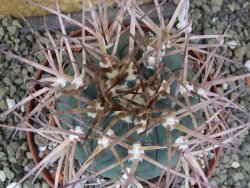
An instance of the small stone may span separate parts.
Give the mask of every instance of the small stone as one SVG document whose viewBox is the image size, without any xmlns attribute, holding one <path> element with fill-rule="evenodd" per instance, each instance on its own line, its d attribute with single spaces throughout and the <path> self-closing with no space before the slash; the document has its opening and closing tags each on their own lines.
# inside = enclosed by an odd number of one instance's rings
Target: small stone
<svg viewBox="0 0 250 188">
<path fill-rule="evenodd" d="M 0 152 L 0 160 L 4 157 L 7 155 L 3 152 Z"/>
<path fill-rule="evenodd" d="M 211 0 L 211 4 L 221 6 L 223 4 L 223 0 Z"/>
<path fill-rule="evenodd" d="M 48 184 L 47 183 L 43 181 L 42 184 L 42 188 L 50 188 Z"/>
<path fill-rule="evenodd" d="M 7 98 L 6 101 L 8 108 L 9 109 L 10 109 L 16 105 L 14 104 L 16 104 L 14 99 L 11 99 Z"/>
<path fill-rule="evenodd" d="M 19 20 L 13 20 L 12 23 L 13 26 L 18 26 L 16 27 L 22 28 L 22 26 Z"/>
<path fill-rule="evenodd" d="M 8 91 L 8 88 L 3 85 L 5 84 L 1 85 L 3 84 L 0 84 L 0 89 L 1 87 L 0 92 L 0 98 L 1 98 L 7 95 Z"/>
<path fill-rule="evenodd" d="M 210 8 L 208 8 L 210 7 L 205 4 L 202 8 L 203 8 L 204 12 L 207 14 L 211 14 L 212 12 Z"/>
<path fill-rule="evenodd" d="M 0 37 L 4 36 L 5 33 L 3 27 L 0 27 Z"/>
<path fill-rule="evenodd" d="M 231 12 L 234 12 L 235 10 L 235 2 L 228 4 L 227 6 Z"/>
<path fill-rule="evenodd" d="M 10 86 L 10 97 L 14 97 L 13 96 L 16 92 L 17 90 L 15 85 L 11 85 L 13 86 Z"/>
<path fill-rule="evenodd" d="M 19 147 L 16 153 L 16 159 L 18 160 L 24 158 L 25 154 L 25 152 Z"/>
<path fill-rule="evenodd" d="M 14 174 L 9 168 L 5 167 L 4 170 L 4 172 L 6 176 L 9 180 L 12 180 L 14 178 Z"/>
<path fill-rule="evenodd" d="M 224 165 L 225 164 L 229 162 L 230 160 L 229 156 L 225 155 L 224 154 L 223 161 Z"/>
<path fill-rule="evenodd" d="M 13 163 L 15 164 L 12 164 L 12 169 L 16 174 L 22 172 L 22 170 L 23 170 L 21 165 L 17 163 Z"/>
<path fill-rule="evenodd" d="M 7 27 L 9 24 L 8 18 L 3 18 L 2 21 L 2 25 L 5 27 Z"/>
<path fill-rule="evenodd" d="M 33 186 L 32 181 L 28 180 L 26 180 L 23 184 L 23 188 L 29 188 L 34 187 L 34 184 Z"/>
<path fill-rule="evenodd" d="M 236 168 L 236 169 L 240 167 L 240 165 L 237 161 L 233 161 L 231 165 L 231 167 Z"/>
<path fill-rule="evenodd" d="M 10 184 L 5 188 L 22 188 L 22 185 L 18 184 L 16 183 L 18 182 L 14 182 Z"/>
<path fill-rule="evenodd" d="M 16 36 L 19 32 L 19 28 L 17 26 L 11 25 L 13 26 L 8 26 L 7 29 L 9 32 L 11 34 Z"/>
<path fill-rule="evenodd" d="M 241 172 L 239 172 L 232 175 L 232 176 L 235 182 L 239 181 L 240 180 L 244 180 L 244 178 L 245 178 L 243 173 Z"/>
<path fill-rule="evenodd" d="M 32 159 L 32 154 L 30 152 L 26 152 L 26 155 L 28 159 Z"/>
<path fill-rule="evenodd" d="M 212 11 L 213 13 L 217 13 L 221 11 L 221 7 L 219 6 L 212 6 Z"/>
<path fill-rule="evenodd" d="M 48 140 L 47 138 L 43 137 L 40 135 L 36 134 L 34 137 L 34 141 L 38 146 L 45 147 L 47 146 L 49 141 Z"/>
<path fill-rule="evenodd" d="M 0 181 L 4 182 L 6 180 L 6 176 L 4 172 L 5 171 L 0 170 Z"/>
<path fill-rule="evenodd" d="M 250 3 L 246 1 L 245 3 L 244 1 L 242 8 L 243 6 L 243 9 L 247 8 Z M 249 187 L 250 187 L 250 186 L 249 185 Z"/>
<path fill-rule="evenodd" d="M 232 40 L 228 42 L 227 43 L 227 44 L 230 49 L 234 49 L 238 46 L 237 45 L 236 41 Z"/>
<path fill-rule="evenodd" d="M 247 46 L 242 46 L 244 47 L 238 47 L 235 51 L 234 53 L 235 57 L 242 59 L 244 58 L 242 57 L 246 54 L 247 50 Z"/>
<path fill-rule="evenodd" d="M 17 151 L 19 146 L 18 145 L 16 142 L 11 142 L 7 147 L 7 151 L 9 155 L 14 156 L 15 155 Z"/>
<path fill-rule="evenodd" d="M 10 77 L 8 77 L 6 76 L 3 80 L 4 83 L 9 86 L 13 84 L 13 82 Z"/>
<path fill-rule="evenodd" d="M 244 65 L 244 68 L 245 66 L 250 73 L 250 60 L 247 60 Z"/>
</svg>

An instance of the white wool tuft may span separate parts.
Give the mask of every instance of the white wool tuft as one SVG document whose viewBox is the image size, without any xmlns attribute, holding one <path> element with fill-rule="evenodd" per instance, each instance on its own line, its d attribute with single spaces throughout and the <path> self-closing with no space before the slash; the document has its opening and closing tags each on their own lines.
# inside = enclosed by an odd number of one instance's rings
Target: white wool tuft
<svg viewBox="0 0 250 188">
<path fill-rule="evenodd" d="M 6 176 L 3 170 L 0 170 L 0 179 L 3 183 L 6 179 Z"/>
<path fill-rule="evenodd" d="M 105 68 L 111 67 L 111 65 L 110 61 L 107 61 L 105 65 L 104 63 L 100 61 L 99 63 L 100 67 Z"/>
<path fill-rule="evenodd" d="M 202 88 L 198 88 L 198 94 L 202 96 L 204 96 L 206 93 L 204 89 Z"/>
<path fill-rule="evenodd" d="M 128 177 L 126 173 L 125 172 L 122 176 L 123 181 L 124 180 L 127 180 Z M 130 168 L 126 168 L 127 172 L 130 173 L 131 169 Z"/>
<path fill-rule="evenodd" d="M 107 148 L 109 146 L 110 140 L 108 137 L 104 136 L 98 140 L 98 144 L 104 146 L 102 147 Z M 106 134 L 109 136 L 115 135 L 114 131 L 111 129 L 109 130 L 108 130 Z"/>
<path fill-rule="evenodd" d="M 170 86 L 168 85 L 166 80 L 163 80 L 163 81 L 160 88 L 159 87 L 159 92 L 164 91 L 166 91 L 169 95 L 170 93 Z"/>
<path fill-rule="evenodd" d="M 60 85 L 61 87 L 65 87 L 67 83 L 67 81 L 63 78 L 59 77 L 55 80 L 57 81 L 57 85 Z"/>
<path fill-rule="evenodd" d="M 134 143 L 131 150 L 128 150 L 128 153 L 133 155 L 131 159 L 129 160 L 133 160 L 131 161 L 136 160 L 142 161 L 144 159 L 140 158 L 141 153 L 142 154 L 144 154 L 144 152 L 145 151 L 141 150 L 141 145 L 137 143 L 135 145 Z"/>
<path fill-rule="evenodd" d="M 72 81 L 72 85 L 75 84 L 75 89 L 77 89 L 83 85 L 83 75 L 82 74 L 78 77 L 74 77 L 74 80 Z"/>
<path fill-rule="evenodd" d="M 112 71 L 107 73 L 107 77 L 110 79 L 111 79 L 115 78 L 118 74 L 119 73 L 118 70 L 114 69 L 112 69 Z"/>
<path fill-rule="evenodd" d="M 246 67 L 250 73 L 250 60 L 247 60 L 245 64 L 244 63 L 244 67 Z"/>
<path fill-rule="evenodd" d="M 151 56 L 147 59 L 147 63 L 145 63 L 146 68 L 151 69 L 155 69 L 155 65 L 156 61 L 155 62 L 155 57 Z"/>
<path fill-rule="evenodd" d="M 74 129 L 76 130 L 70 129 L 71 132 L 73 132 L 77 133 L 82 134 L 83 132 L 80 126 L 78 126 Z M 77 139 L 79 142 L 80 140 L 79 136 L 73 135 L 69 135 L 69 138 L 73 143 L 74 139 Z"/>
<path fill-rule="evenodd" d="M 137 78 L 136 74 L 133 73 L 136 71 L 136 68 L 133 67 L 133 62 L 131 62 L 128 68 L 127 73 L 128 71 L 128 76 L 126 78 L 127 81 L 132 81 L 136 79 Z"/>
<path fill-rule="evenodd" d="M 190 95 L 191 91 L 194 91 L 194 86 L 193 85 L 188 83 L 189 84 L 184 85 L 186 86 L 186 88 L 181 85 L 180 88 L 180 92 L 183 96 L 185 93 L 188 93 L 189 97 L 191 94 Z M 190 92 L 187 92 L 188 91 Z"/>
<path fill-rule="evenodd" d="M 168 40 L 166 46 L 166 48 L 171 48 L 171 41 Z"/>
<path fill-rule="evenodd" d="M 179 149 L 184 150 L 188 148 L 188 145 L 184 143 L 187 142 L 183 140 L 183 136 L 178 137 L 175 141 L 175 144 L 180 144 Z"/>
<path fill-rule="evenodd" d="M 229 48 L 234 49 L 238 46 L 236 42 L 237 41 L 232 40 L 228 42 L 227 43 L 229 47 Z"/>
<path fill-rule="evenodd" d="M 136 122 L 136 125 L 141 124 L 143 125 L 138 129 L 137 130 L 137 134 L 139 134 L 145 131 L 146 127 L 147 121 L 143 119 L 139 120 L 141 121 Z"/>
<path fill-rule="evenodd" d="M 176 123 L 180 123 L 178 122 L 180 121 L 173 116 L 169 116 L 171 117 L 166 118 L 165 123 L 164 121 L 163 125 L 166 129 L 168 126 L 171 126 L 171 129 Z"/>
<path fill-rule="evenodd" d="M 99 102 L 98 103 L 97 101 L 96 106 L 94 106 L 95 109 L 98 110 L 103 110 L 104 106 L 103 108 Z M 93 118 L 97 117 L 96 116 L 96 112 L 87 112 L 87 115 Z M 92 106 L 87 106 L 87 108 L 92 108 L 94 107 Z"/>
<path fill-rule="evenodd" d="M 8 108 L 9 109 L 13 108 L 16 104 L 15 100 L 13 99 L 7 98 L 6 101 Z"/>
<path fill-rule="evenodd" d="M 227 90 L 229 86 L 227 83 L 223 83 L 222 86 L 223 90 Z"/>
</svg>

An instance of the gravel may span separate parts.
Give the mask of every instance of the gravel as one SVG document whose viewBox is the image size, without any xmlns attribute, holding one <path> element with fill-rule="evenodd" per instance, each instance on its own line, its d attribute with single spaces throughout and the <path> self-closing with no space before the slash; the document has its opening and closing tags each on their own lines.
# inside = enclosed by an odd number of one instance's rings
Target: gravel
<svg viewBox="0 0 250 188">
<path fill-rule="evenodd" d="M 249 64 L 250 58 L 250 25 L 249 18 L 250 2 L 243 0 L 213 0 L 209 1 L 193 0 L 190 3 L 190 10 L 193 23 L 193 32 L 197 34 L 212 34 L 223 33 L 229 24 L 232 24 L 228 32 L 233 36 L 224 43 L 234 41 L 233 44 L 237 44 L 236 48 L 226 47 L 222 50 L 236 61 L 241 62 L 240 66 L 230 64 L 227 68 L 227 74 L 236 74 L 244 72 L 250 72 Z M 35 165 L 30 157 L 30 153 L 27 148 L 26 139 L 23 133 L 19 133 L 12 138 L 14 132 L 4 129 L 0 129 L 0 188 L 9 188 L 14 187 L 15 183 Z M 236 141 L 239 147 L 239 152 L 234 152 L 230 150 L 224 150 L 215 172 L 211 178 L 210 183 L 222 188 L 231 187 L 250 187 L 250 134 L 247 132 Z M 25 95 L 31 83 L 27 78 L 34 76 L 34 68 L 30 66 L 26 66 L 8 58 L 0 55 L 0 113 L 8 109 L 6 98 L 18 101 Z M 29 33 L 25 34 L 20 32 L 21 26 L 19 21 L 9 17 L 0 20 L 0 49 L 10 49 L 20 55 L 27 57 L 34 57 L 33 51 L 37 51 L 33 36 Z M 34 185 L 31 184 L 32 177 L 23 183 L 21 187 L 26 188 L 32 187 L 39 188 L 49 188 L 48 184 L 39 176 Z M 241 105 L 245 107 L 248 112 L 250 111 L 250 88 L 244 88 L 243 96 L 238 101 Z M 12 115 L 6 118 L 0 117 L 0 123 L 7 123 L 10 125 L 15 125 L 15 119 Z M 237 117 L 245 121 L 249 120 L 249 116 L 239 114 Z M 39 137 L 35 140 L 41 147 L 45 146 Z M 41 56 L 36 53 L 36 60 L 41 61 Z M 172 0 L 175 5 L 179 0 Z M 228 88 L 233 87 L 233 83 L 228 85 Z M 23 111 L 19 113 L 24 113 L 24 109 Z"/>
<path fill-rule="evenodd" d="M 20 179 L 30 170 L 35 166 L 31 158 L 27 146 L 26 137 L 24 132 L 19 132 L 13 137 L 14 132 L 6 129 L 0 129 L 0 188 L 13 188 Z M 13 105 L 13 102 L 19 101 L 26 94 L 27 90 L 30 86 L 31 82 L 28 81 L 28 77 L 33 77 L 34 73 L 33 67 L 23 65 L 16 61 L 2 55 L 0 55 L 0 113 L 5 111 Z M 19 21 L 8 17 L 0 20 L 0 49 L 3 50 L 9 49 L 19 55 L 32 57 L 37 48 L 35 44 L 34 39 L 31 34 L 24 34 L 20 33 L 21 25 Z M 33 176 L 18 187 L 23 188 L 39 188 L 48 186 L 46 182 L 39 175 L 35 185 L 31 184 Z M 11 125 L 13 126 L 17 121 L 17 117 L 11 115 L 6 118 L 0 116 L 0 123 Z M 18 113 L 25 113 L 25 109 Z"/>
</svg>

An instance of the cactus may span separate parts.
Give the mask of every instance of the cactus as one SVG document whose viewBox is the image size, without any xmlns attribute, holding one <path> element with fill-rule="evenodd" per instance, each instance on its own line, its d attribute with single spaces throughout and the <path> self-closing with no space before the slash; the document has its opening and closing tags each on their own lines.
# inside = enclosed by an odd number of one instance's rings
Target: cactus
<svg viewBox="0 0 250 188">
<path fill-rule="evenodd" d="M 149 68 L 142 64 L 133 75 L 125 75 L 121 77 L 121 81 L 110 89 L 104 98 L 108 98 L 108 101 L 101 101 L 100 94 L 101 90 L 94 80 L 96 78 L 90 78 L 89 83 L 80 93 L 80 96 L 86 97 L 89 101 L 95 101 L 95 107 L 101 107 L 108 103 L 112 105 L 107 111 L 99 125 L 100 129 L 108 131 L 112 130 L 118 137 L 123 135 L 141 123 L 142 127 L 136 130 L 128 139 L 134 140 L 127 142 L 131 145 L 138 143 L 154 146 L 167 144 L 167 132 L 161 122 L 156 128 L 146 128 L 146 121 L 157 119 L 165 113 L 143 113 L 139 115 L 130 111 L 150 110 L 154 107 L 157 109 L 176 110 L 181 107 L 171 108 L 171 101 L 165 95 L 170 95 L 173 97 L 176 90 L 177 82 L 167 83 L 171 76 L 165 71 L 161 71 L 162 78 L 144 86 L 144 90 L 147 97 L 152 97 L 155 93 L 160 94 L 146 101 L 143 95 L 143 91 L 140 85 L 139 74 L 142 74 L 142 79 L 147 80 L 155 74 L 155 70 Z M 84 132 L 91 132 L 91 126 L 96 116 L 95 113 L 70 114 L 62 113 L 60 117 L 71 125 L 84 129 Z M 69 96 L 65 94 L 57 100 L 61 101 L 57 103 L 56 110 L 60 113 L 70 109 L 91 107 L 88 103 L 82 102 L 73 96 Z M 135 172 L 136 176 L 146 179 L 152 179 L 161 175 L 161 168 L 142 160 L 138 165 Z M 178 71 L 183 67 L 183 55 L 178 53 L 162 58 L 161 63 L 169 69 L 173 73 L 178 75 Z M 98 171 L 116 162 L 117 160 L 110 150 L 106 149 L 103 153 L 96 157 L 97 158 L 93 161 Z M 119 43 L 123 44 L 117 52 L 115 56 L 119 58 L 117 64 L 121 64 L 123 59 L 129 56 L 127 48 L 129 44 L 129 37 L 126 35 L 121 37 Z M 159 162 L 164 165 L 167 161 L 167 149 L 155 150 L 145 151 L 146 155 Z M 76 158 L 82 163 L 86 162 L 88 154 L 83 150 L 83 145 L 79 143 L 76 150 Z M 113 178 L 119 176 L 122 171 L 121 167 L 116 167 L 107 172 L 101 175 L 108 178 Z M 194 128 L 190 115 L 181 119 L 180 122 L 183 126 L 193 130 Z M 98 146 L 98 136 L 87 141 L 87 145 L 92 153 Z M 134 98 L 130 100 L 135 103 L 126 109 L 121 107 L 130 104 L 125 101 L 118 95 L 128 96 L 132 95 L 135 91 Z M 102 79 L 107 85 L 106 89 L 110 88 L 110 85 L 115 78 L 110 78 L 109 73 L 102 75 Z M 173 144 L 177 138 L 185 134 L 177 129 L 170 132 Z M 118 145 L 116 149 L 121 158 L 125 157 L 128 153 L 128 149 Z M 190 96 L 189 99 L 192 104 L 197 104 L 200 99 L 196 96 Z M 172 166 L 176 165 L 178 159 L 178 155 L 174 155 L 171 160 Z M 66 68 L 65 73 L 72 75 L 73 71 L 71 66 Z M 95 59 L 94 64 L 99 71 L 102 69 L 99 62 Z M 85 128 L 79 121 L 81 114 L 85 124 L 89 124 Z M 202 120 L 202 114 L 195 113 L 196 120 Z M 123 166 L 127 168 L 131 167 L 132 162 L 127 161 Z M 192 78 L 194 74 L 190 66 L 188 77 Z M 177 99 L 185 104 L 183 96 L 179 95 Z M 162 53 L 172 52 L 175 49 L 164 49 Z M 116 105 L 122 108 L 117 111 L 112 107 Z M 115 119 L 118 121 L 110 128 L 108 128 Z M 81 64 L 82 60 L 80 57 L 76 64 Z M 118 69 L 118 72 L 124 68 L 122 64 Z M 131 59 L 130 66 L 135 66 Z M 120 117 L 121 115 L 126 115 L 122 120 Z M 87 65 L 89 65 L 94 62 L 87 62 Z M 130 80 L 129 76 L 136 79 Z M 109 49 L 111 53 L 113 48 Z M 138 54 L 138 60 L 141 58 Z M 116 92 L 119 88 L 119 94 Z M 151 40 L 154 40 L 152 36 Z M 97 73 L 99 76 L 101 73 Z M 151 93 L 147 92 L 151 90 Z M 151 116 L 148 118 L 144 117 Z M 111 68 L 111 66 L 106 68 Z M 111 92 L 111 97 L 109 96 Z M 141 101 L 136 101 L 141 99 Z"/>
<path fill-rule="evenodd" d="M 35 132 L 58 144 L 52 151 L 25 176 L 20 180 L 20 184 L 38 169 L 40 171 L 51 163 L 56 163 L 56 176 L 52 186 L 56 187 L 60 184 L 71 187 L 79 183 L 85 185 L 129 187 L 158 186 L 161 182 L 165 182 L 167 187 L 171 186 L 175 178 L 183 178 L 186 185 L 195 184 L 202 186 L 210 186 L 206 174 L 210 170 L 209 163 L 215 159 L 219 147 L 232 148 L 230 144 L 234 138 L 233 134 L 238 135 L 247 129 L 247 124 L 242 124 L 237 128 L 231 128 L 228 122 L 234 120 L 238 122 L 231 113 L 232 109 L 241 110 L 244 114 L 246 110 L 227 96 L 232 92 L 236 92 L 238 87 L 233 88 L 227 92 L 220 94 L 216 92 L 216 86 L 228 82 L 245 79 L 249 74 L 223 78 L 220 72 L 225 58 L 216 53 L 218 48 L 222 46 L 223 39 L 227 34 L 219 35 L 197 36 L 191 34 L 191 26 L 188 16 L 188 8 L 189 4 L 187 0 L 180 0 L 174 13 L 168 22 L 164 21 L 160 6 L 167 2 L 159 3 L 155 1 L 155 12 L 159 18 L 159 25 L 154 21 L 136 5 L 136 1 L 121 1 L 114 20 L 109 23 L 107 4 L 104 0 L 96 11 L 93 4 L 88 0 L 90 16 L 86 16 L 86 8 L 83 2 L 82 23 L 68 17 L 61 13 L 58 1 L 56 3 L 58 17 L 61 28 L 60 38 L 57 43 L 49 31 L 45 28 L 51 47 L 46 46 L 46 50 L 42 50 L 48 65 L 40 64 L 6 51 L 0 52 L 18 60 L 33 66 L 43 71 L 43 76 L 35 82 L 41 86 L 33 89 L 31 95 L 18 103 L 11 109 L 1 115 L 7 115 L 28 101 L 32 101 L 36 105 L 21 121 L 29 127 L 24 130 Z M 80 27 L 81 32 L 77 31 L 78 35 L 67 35 L 63 19 Z M 216 38 L 216 44 L 195 44 L 195 39 Z M 55 11 L 45 6 L 34 3 L 33 4 L 54 13 Z M 38 127 L 33 127 L 27 119 L 35 121 Z M 126 24 L 125 17 L 130 15 L 130 21 Z M 59 181 L 59 173 L 63 174 L 63 181 Z M 56 128 L 49 125 L 53 120 L 56 124 Z M 40 47 L 45 48 L 42 44 L 38 42 Z M 201 55 L 192 55 L 196 52 Z M 179 30 L 174 29 L 177 20 L 176 26 Z"/>
</svg>

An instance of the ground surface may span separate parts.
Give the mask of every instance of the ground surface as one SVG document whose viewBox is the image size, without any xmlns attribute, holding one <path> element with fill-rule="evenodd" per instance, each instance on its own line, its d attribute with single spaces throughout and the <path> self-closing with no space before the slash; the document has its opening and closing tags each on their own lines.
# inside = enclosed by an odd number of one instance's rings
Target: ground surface
<svg viewBox="0 0 250 188">
<path fill-rule="evenodd" d="M 239 46 L 233 50 L 229 48 L 225 49 L 230 57 L 234 57 L 235 60 L 242 62 L 242 67 L 228 66 L 228 74 L 237 74 L 247 70 L 242 68 L 245 62 L 250 59 L 250 6 L 250 2 L 243 0 L 192 0 L 191 3 L 191 12 L 193 23 L 193 27 L 194 33 L 201 33 L 210 34 L 221 33 L 231 24 L 230 32 L 234 38 L 228 40 L 234 40 Z M 32 168 L 33 164 L 30 153 L 28 151 L 24 133 L 17 133 L 12 140 L 13 132 L 5 130 L 0 130 L 0 188 L 4 188 L 9 184 L 17 181 Z M 240 151 L 238 153 L 229 151 L 224 151 L 222 155 L 218 166 L 215 173 L 211 179 L 211 183 L 215 184 L 219 187 L 241 187 L 245 188 L 250 187 L 250 135 L 246 132 L 238 142 Z M 32 82 L 27 78 L 33 75 L 34 71 L 33 67 L 26 67 L 20 64 L 0 56 L 0 112 L 7 110 L 6 99 L 14 99 L 18 102 L 26 93 Z M 0 49 L 11 49 L 17 53 L 24 56 L 34 56 L 33 53 L 37 47 L 34 42 L 34 38 L 29 34 L 20 33 L 21 26 L 19 22 L 10 18 L 0 19 Z M 250 88 L 241 88 L 246 90 L 241 98 L 239 99 L 239 103 L 244 106 L 250 111 Z M 28 180 L 23 183 L 23 188 L 44 188 L 49 186 L 39 177 L 34 186 L 31 184 L 31 180 Z M 15 118 L 11 117 L 6 119 L 0 119 L 0 123 L 7 123 L 10 125 L 15 125 Z M 249 117 L 239 115 L 242 120 L 247 121 Z M 42 57 L 36 54 L 35 57 L 40 62 Z M 176 1 L 172 0 L 172 7 Z M 233 84 L 229 86 L 233 87 Z"/>
</svg>

